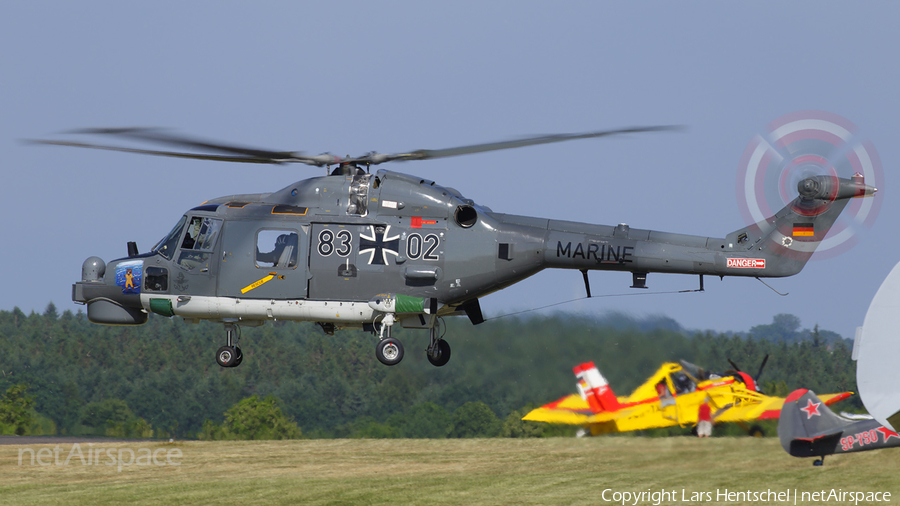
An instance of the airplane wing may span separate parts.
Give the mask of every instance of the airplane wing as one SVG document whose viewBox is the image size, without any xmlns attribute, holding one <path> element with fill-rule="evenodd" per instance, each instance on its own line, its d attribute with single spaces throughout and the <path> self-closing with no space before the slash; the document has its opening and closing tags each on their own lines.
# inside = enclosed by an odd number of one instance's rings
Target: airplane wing
<svg viewBox="0 0 900 506">
<path fill-rule="evenodd" d="M 587 402 L 579 394 L 571 394 L 556 401 L 535 409 L 528 413 L 523 419 L 524 420 L 576 425 L 582 425 L 588 423 L 588 420 L 593 414 Z"/>
<path fill-rule="evenodd" d="M 778 419 L 785 401 L 785 398 L 763 396 L 758 403 L 748 403 L 742 406 L 740 405 L 729 408 L 715 418 L 715 422 L 732 422 L 757 420 Z M 830 405 L 845 399 L 853 395 L 853 392 L 841 392 L 843 393 L 825 394 L 818 397 L 827 405 Z"/>
<path fill-rule="evenodd" d="M 632 417 L 643 408 L 638 406 L 612 411 L 597 413 L 592 412 L 587 402 L 577 394 L 572 394 L 556 401 L 535 409 L 525 415 L 522 420 L 574 425 L 583 425 L 607 422 Z"/>
</svg>

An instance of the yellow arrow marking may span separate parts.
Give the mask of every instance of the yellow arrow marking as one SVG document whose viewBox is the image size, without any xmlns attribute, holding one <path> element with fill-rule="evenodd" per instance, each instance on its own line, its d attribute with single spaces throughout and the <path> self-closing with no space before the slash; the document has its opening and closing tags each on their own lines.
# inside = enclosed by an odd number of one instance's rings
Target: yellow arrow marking
<svg viewBox="0 0 900 506">
<path fill-rule="evenodd" d="M 277 274 L 270 271 L 269 275 L 241 289 L 241 293 L 243 294 L 256 288 L 270 281 L 275 278 L 276 278 Z M 284 279 L 283 276 L 278 276 L 279 279 Z"/>
</svg>

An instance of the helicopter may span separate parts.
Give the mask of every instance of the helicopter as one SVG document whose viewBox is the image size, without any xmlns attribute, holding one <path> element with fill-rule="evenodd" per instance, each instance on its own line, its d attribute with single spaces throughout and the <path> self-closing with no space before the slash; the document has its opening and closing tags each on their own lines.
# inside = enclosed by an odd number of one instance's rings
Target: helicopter
<svg viewBox="0 0 900 506">
<path fill-rule="evenodd" d="M 633 288 L 646 289 L 648 272 L 699 275 L 699 290 L 703 291 L 703 276 L 783 277 L 798 274 L 851 198 L 873 196 L 877 189 L 865 184 L 863 177 L 811 176 L 798 183 L 798 196 L 772 217 L 729 233 L 723 239 L 630 228 L 626 223 L 610 226 L 499 213 L 462 195 L 457 190 L 417 176 L 370 167 L 387 162 L 424 160 L 574 140 L 673 129 L 677 127 L 649 126 L 571 134 L 559 134 L 434 150 L 420 150 L 391 154 L 373 152 L 357 157 L 340 157 L 327 153 L 310 157 L 301 152 L 265 150 L 202 140 L 154 128 L 98 128 L 77 130 L 70 133 L 120 139 L 204 152 L 157 150 L 78 141 L 38 140 L 30 142 L 173 157 L 246 163 L 277 164 L 299 163 L 326 168 L 326 175 L 305 179 L 268 194 L 235 194 L 206 201 L 183 214 L 169 233 L 148 251 L 140 254 L 135 242 L 127 242 L 127 257 L 107 262 L 93 255 L 82 264 L 82 280 L 73 284 L 72 301 L 86 305 L 90 322 L 111 325 L 139 325 L 148 321 L 149 312 L 191 323 L 207 320 L 224 324 L 225 344 L 216 351 L 216 362 L 223 367 L 237 367 L 244 357 L 235 340 L 241 329 L 276 320 L 313 321 L 329 335 L 338 329 L 357 328 L 377 334 L 375 356 L 387 366 L 398 364 L 404 356 L 403 344 L 391 334 L 394 325 L 429 331 L 427 358 L 434 366 L 445 366 L 452 352 L 441 331 L 444 317 L 465 315 L 475 326 L 485 321 L 478 300 L 546 269 L 574 269 L 582 272 L 586 291 L 590 297 L 589 270 L 632 272 Z"/>
</svg>

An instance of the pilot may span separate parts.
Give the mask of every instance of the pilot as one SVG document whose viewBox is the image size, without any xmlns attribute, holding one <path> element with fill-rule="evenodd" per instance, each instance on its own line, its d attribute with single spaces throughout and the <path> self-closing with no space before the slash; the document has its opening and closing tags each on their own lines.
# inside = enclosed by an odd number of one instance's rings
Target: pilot
<svg viewBox="0 0 900 506">
<path fill-rule="evenodd" d="M 201 227 L 201 218 L 193 218 L 191 225 L 188 230 L 182 245 L 182 249 L 186 250 L 194 248 L 196 241 L 199 236 L 199 234 Z"/>
<path fill-rule="evenodd" d="M 676 392 L 677 394 L 688 393 L 692 391 L 694 386 L 690 379 L 688 378 L 686 374 L 682 373 L 675 377 L 674 384 L 675 382 Z"/>
<path fill-rule="evenodd" d="M 664 408 L 665 406 L 675 405 L 675 400 L 672 396 L 670 391 L 667 386 L 665 379 L 656 384 L 656 390 L 660 400 L 660 407 Z"/>
<path fill-rule="evenodd" d="M 201 232 L 206 233 L 207 231 L 202 229 L 202 219 L 199 217 L 194 217 L 191 221 L 181 247 L 182 251 L 178 260 L 179 265 L 189 271 L 193 270 L 202 265 L 206 264 L 209 254 L 200 253 L 190 250 L 199 249 L 203 246 L 199 243 Z"/>
<path fill-rule="evenodd" d="M 264 262 L 272 264 L 272 267 L 293 267 L 295 263 L 295 257 L 292 255 L 288 265 L 278 265 L 285 250 L 289 246 L 293 246 L 295 252 L 298 241 L 296 233 L 282 234 L 277 237 L 274 248 L 271 252 L 262 253 L 257 249 L 257 264 Z"/>
</svg>

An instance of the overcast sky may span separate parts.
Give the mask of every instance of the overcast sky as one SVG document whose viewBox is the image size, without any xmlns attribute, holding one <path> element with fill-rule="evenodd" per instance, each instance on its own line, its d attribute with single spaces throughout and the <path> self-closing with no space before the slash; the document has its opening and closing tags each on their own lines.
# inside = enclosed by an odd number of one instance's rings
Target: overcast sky
<svg viewBox="0 0 900 506">
<path fill-rule="evenodd" d="M 696 287 L 697 277 L 650 274 L 648 295 L 602 298 L 559 306 L 553 309 L 598 314 L 609 310 L 668 315 L 688 328 L 745 331 L 781 312 L 797 314 L 806 328 L 815 325 L 852 337 L 881 281 L 898 261 L 896 170 L 900 157 L 898 31 L 900 4 L 892 2 L 376 2 L 84 2 L 0 2 L 0 160 L 3 172 L 0 310 L 42 311 L 50 300 L 62 310 L 80 308 L 71 302 L 71 284 L 79 280 L 82 260 L 94 254 L 108 261 L 126 255 L 126 241 L 136 241 L 142 252 L 163 236 L 186 210 L 210 198 L 237 193 L 268 192 L 324 171 L 304 166 L 274 167 L 172 159 L 66 148 L 22 145 L 20 139 L 51 136 L 70 128 L 102 126 L 161 126 L 204 137 L 273 149 L 352 154 L 446 147 L 538 134 L 587 131 L 641 125 L 687 125 L 684 132 L 629 135 L 392 166 L 388 168 L 433 179 L 499 212 L 719 237 L 745 225 L 736 195 L 741 156 L 755 135 L 766 135 L 771 121 L 796 111 L 820 109 L 848 119 L 879 153 L 885 171 L 880 213 L 871 228 L 852 226 L 859 244 L 836 258 L 814 259 L 800 275 L 770 282 L 785 298 L 752 279 L 706 279 L 706 293 L 652 294 Z M 488 317 L 580 297 L 584 288 L 578 271 L 546 271 L 515 287 L 487 297 L 481 303 Z M 591 273 L 594 295 L 633 293 L 629 273 Z"/>
</svg>

